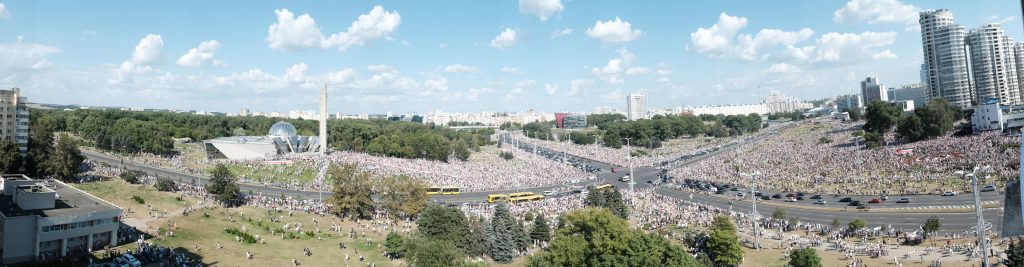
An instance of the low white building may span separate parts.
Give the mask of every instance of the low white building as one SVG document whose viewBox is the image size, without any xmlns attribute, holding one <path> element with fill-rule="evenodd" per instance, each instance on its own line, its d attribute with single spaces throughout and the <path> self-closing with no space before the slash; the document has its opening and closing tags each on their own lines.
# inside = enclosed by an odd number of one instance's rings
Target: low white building
<svg viewBox="0 0 1024 267">
<path fill-rule="evenodd" d="M 87 252 L 102 249 L 107 246 L 116 246 L 119 226 L 119 218 L 123 211 L 122 208 L 59 181 L 49 180 L 35 180 L 20 174 L 2 175 L 0 182 L 0 233 L 2 261 L 4 265 L 39 261 L 49 259 L 57 259 L 73 252 Z"/>
<path fill-rule="evenodd" d="M 995 130 L 1004 131 L 1011 128 L 1021 128 L 1024 124 L 1024 105 L 1014 105 L 1008 106 L 1000 104 L 998 98 L 988 98 L 985 102 L 974 107 L 974 112 L 971 118 L 972 130 L 975 133 L 986 131 Z"/>
</svg>

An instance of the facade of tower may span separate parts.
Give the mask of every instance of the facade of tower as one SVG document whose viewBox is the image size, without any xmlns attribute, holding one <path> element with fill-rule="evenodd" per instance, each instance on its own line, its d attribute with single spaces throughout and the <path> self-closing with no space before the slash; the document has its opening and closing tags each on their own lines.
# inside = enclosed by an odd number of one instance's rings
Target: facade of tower
<svg viewBox="0 0 1024 267">
<path fill-rule="evenodd" d="M 882 84 L 878 81 L 877 77 L 868 77 L 863 81 L 861 81 L 861 95 L 863 99 L 862 103 L 869 104 L 875 101 L 881 101 L 885 102 L 889 101 L 887 90 L 884 84 Z"/>
<path fill-rule="evenodd" d="M 945 9 L 921 11 L 919 21 L 921 28 L 923 52 L 923 62 L 926 67 L 926 83 L 928 87 L 927 94 L 929 100 L 939 98 L 947 100 L 950 104 L 965 109 L 972 107 L 974 94 L 969 79 L 965 42 L 966 32 L 963 26 L 954 24 L 952 13 Z"/>
<path fill-rule="evenodd" d="M 1024 103 L 1024 42 L 1013 43 L 1013 49 L 1016 66 L 1017 76 L 1017 86 L 1019 90 L 1018 95 L 1021 99 L 1021 103 Z"/>
<path fill-rule="evenodd" d="M 632 121 L 633 120 L 643 119 L 647 118 L 646 98 L 646 94 L 643 92 L 637 92 L 635 93 L 630 93 L 627 97 L 627 119 Z"/>
<path fill-rule="evenodd" d="M 981 101 L 991 98 L 997 98 L 1002 105 L 1012 105 L 1020 103 L 1020 95 L 1015 44 L 1013 40 L 1005 35 L 999 24 L 991 23 L 968 32 L 967 43 L 969 49 L 971 69 L 976 101 Z"/>
<path fill-rule="evenodd" d="M 23 156 L 27 153 L 28 147 L 29 125 L 29 109 L 27 106 L 27 98 L 22 95 L 19 88 L 13 88 L 9 90 L 0 90 L 0 136 L 4 139 L 9 139 L 14 140 Z"/>
<path fill-rule="evenodd" d="M 322 155 L 326 154 L 328 148 L 327 131 L 327 127 L 326 125 L 328 117 L 327 108 L 327 86 L 325 83 L 321 96 L 320 110 L 319 131 L 320 153 Z"/>
</svg>

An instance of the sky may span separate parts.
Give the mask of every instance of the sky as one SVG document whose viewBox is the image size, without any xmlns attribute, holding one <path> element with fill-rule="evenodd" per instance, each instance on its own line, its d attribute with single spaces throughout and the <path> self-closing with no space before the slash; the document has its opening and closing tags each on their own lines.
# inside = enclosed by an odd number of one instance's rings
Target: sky
<svg viewBox="0 0 1024 267">
<path fill-rule="evenodd" d="M 30 102 L 234 112 L 244 108 L 263 112 L 318 109 L 320 88 L 328 86 L 330 113 L 408 113 L 542 110 L 580 112 L 604 105 L 623 110 L 629 92 L 647 92 L 649 108 L 757 103 L 772 90 L 803 99 L 817 99 L 855 92 L 865 76 L 876 76 L 889 87 L 918 82 L 922 55 L 918 11 L 947 8 L 954 13 L 956 23 L 972 28 L 988 23 L 1001 23 L 1008 36 L 1024 41 L 1019 0 L 951 1 L 850 0 L 846 1 L 572 1 L 568 0 L 448 1 L 0 1 L 0 88 L 19 87 Z"/>
</svg>

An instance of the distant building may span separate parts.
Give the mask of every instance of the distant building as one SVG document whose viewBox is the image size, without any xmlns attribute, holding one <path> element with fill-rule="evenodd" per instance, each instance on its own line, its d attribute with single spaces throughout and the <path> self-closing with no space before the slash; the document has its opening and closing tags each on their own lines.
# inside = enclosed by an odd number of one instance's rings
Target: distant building
<svg viewBox="0 0 1024 267">
<path fill-rule="evenodd" d="M 23 156 L 27 153 L 28 147 L 29 123 L 29 109 L 26 104 L 28 99 L 22 95 L 19 88 L 13 88 L 10 90 L 0 90 L 0 135 L 5 139 L 11 139 L 17 144 Z"/>
<path fill-rule="evenodd" d="M 556 112 L 555 114 L 554 112 L 555 120 L 555 127 L 558 128 L 564 128 L 563 121 L 564 123 L 564 118 L 572 114 L 568 113 Z"/>
<path fill-rule="evenodd" d="M 241 109 L 239 113 L 239 116 L 245 117 L 250 115 L 250 110 L 248 109 Z"/>
<path fill-rule="evenodd" d="M 119 226 L 119 218 L 123 211 L 122 208 L 59 181 L 51 180 L 35 180 L 20 174 L 5 174 L 0 181 L 0 236 L 2 240 L 2 261 L 4 265 L 37 261 L 40 257 L 59 258 L 77 251 L 94 251 L 116 246 Z"/>
<path fill-rule="evenodd" d="M 594 114 L 611 114 L 620 113 L 608 106 L 602 106 L 595 108 L 593 115 Z"/>
<path fill-rule="evenodd" d="M 564 129 L 581 129 L 587 127 L 587 115 L 576 114 L 578 115 L 570 115 L 564 117 L 562 125 Z"/>
<path fill-rule="evenodd" d="M 922 83 L 915 83 L 901 86 L 901 88 L 897 88 L 892 90 L 892 98 L 889 99 L 892 101 L 913 101 L 915 107 L 924 107 L 927 102 L 927 86 Z"/>
<path fill-rule="evenodd" d="M 837 97 L 836 102 L 836 107 L 837 111 L 842 112 L 849 110 L 864 108 L 864 104 L 861 100 L 860 94 L 851 94 L 849 95 L 841 95 Z"/>
<path fill-rule="evenodd" d="M 647 117 L 647 109 L 646 105 L 647 101 L 646 94 L 643 92 L 637 92 L 635 93 L 630 93 L 627 97 L 627 119 L 633 121 L 631 120 L 646 119 Z"/>
<path fill-rule="evenodd" d="M 954 24 L 952 13 L 944 9 L 930 10 L 920 12 L 919 20 L 921 31 L 923 53 L 924 57 L 923 62 L 926 66 L 926 83 L 928 87 L 927 94 L 927 99 L 943 98 L 951 104 L 962 109 L 970 109 L 972 105 L 974 94 L 969 80 L 967 56 L 965 49 L 966 31 L 963 26 Z"/>
<path fill-rule="evenodd" d="M 875 101 L 881 101 L 885 102 L 889 101 L 886 87 L 878 81 L 877 77 L 867 77 L 865 80 L 860 82 L 861 87 L 861 91 L 862 103 L 869 104 Z"/>
<path fill-rule="evenodd" d="M 266 136 L 243 136 L 221 137 L 204 141 L 207 159 L 246 159 L 267 158 L 285 154 L 315 152 L 320 152 L 323 148 L 317 136 L 299 136 L 295 128 L 289 123 L 282 121 L 273 124 Z"/>
<path fill-rule="evenodd" d="M 1003 131 L 1014 128 L 1018 129 L 1024 126 L 1024 105 L 1001 105 L 999 99 L 995 98 L 988 98 L 982 103 L 974 107 L 974 112 L 971 118 L 972 131 L 976 133 L 986 131 L 996 130 Z"/>
<path fill-rule="evenodd" d="M 1021 103 L 1019 81 L 1017 75 L 1017 66 L 1015 52 L 1015 42 L 1005 34 L 999 24 L 989 23 L 979 28 L 970 30 L 967 36 L 967 43 L 970 53 L 971 69 L 975 94 L 974 99 L 981 100 L 992 98 L 998 98 L 1003 105 L 1012 105 Z"/>
<path fill-rule="evenodd" d="M 779 90 L 773 90 L 764 98 L 763 102 L 767 109 L 767 113 L 758 113 L 763 115 L 766 114 L 781 113 L 797 111 L 801 111 L 812 108 L 812 104 L 803 102 L 797 98 L 783 95 Z"/>
<path fill-rule="evenodd" d="M 747 115 L 753 113 L 757 113 L 763 115 L 768 113 L 768 106 L 763 103 L 758 104 L 734 105 L 720 105 L 697 107 L 692 107 L 684 108 L 683 114 L 691 114 L 695 116 L 704 115 Z"/>
</svg>

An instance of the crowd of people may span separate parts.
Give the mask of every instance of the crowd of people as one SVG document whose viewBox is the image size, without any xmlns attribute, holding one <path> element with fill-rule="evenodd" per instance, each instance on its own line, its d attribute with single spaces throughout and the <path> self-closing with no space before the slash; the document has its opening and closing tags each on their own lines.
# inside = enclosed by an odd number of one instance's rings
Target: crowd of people
<svg viewBox="0 0 1024 267">
<path fill-rule="evenodd" d="M 742 136 L 717 138 L 707 137 L 684 138 L 662 141 L 660 147 L 656 148 L 649 147 L 652 144 L 633 144 L 629 147 L 624 146 L 618 149 L 609 147 L 599 144 L 579 145 L 566 141 L 561 142 L 529 138 L 519 133 L 513 133 L 510 139 L 505 141 L 529 150 L 533 145 L 553 151 L 564 152 L 570 155 L 620 166 L 629 166 L 630 162 L 629 156 L 631 151 L 636 152 L 632 160 L 633 167 L 655 167 L 667 162 L 671 162 L 689 156 L 697 155 L 712 151 L 727 146 L 748 141 L 765 133 L 763 131 Z"/>
<path fill-rule="evenodd" d="M 1002 189 L 1002 180 L 1016 175 L 1013 161 L 1018 157 L 1019 151 L 1009 146 L 1020 142 L 1019 135 L 990 132 L 961 137 L 950 136 L 911 143 L 895 143 L 875 149 L 866 149 L 852 134 L 862 125 L 826 120 L 816 120 L 768 137 L 764 141 L 743 145 L 734 153 L 721 153 L 698 163 L 670 170 L 669 174 L 674 177 L 683 177 L 700 181 L 730 184 L 745 179 L 740 173 L 760 172 L 754 179 L 758 189 L 788 192 L 814 192 L 822 194 L 923 194 L 967 190 L 969 184 L 956 173 L 973 164 L 991 166 L 993 170 L 991 183 Z M 894 140 L 890 133 L 887 140 Z"/>
</svg>

